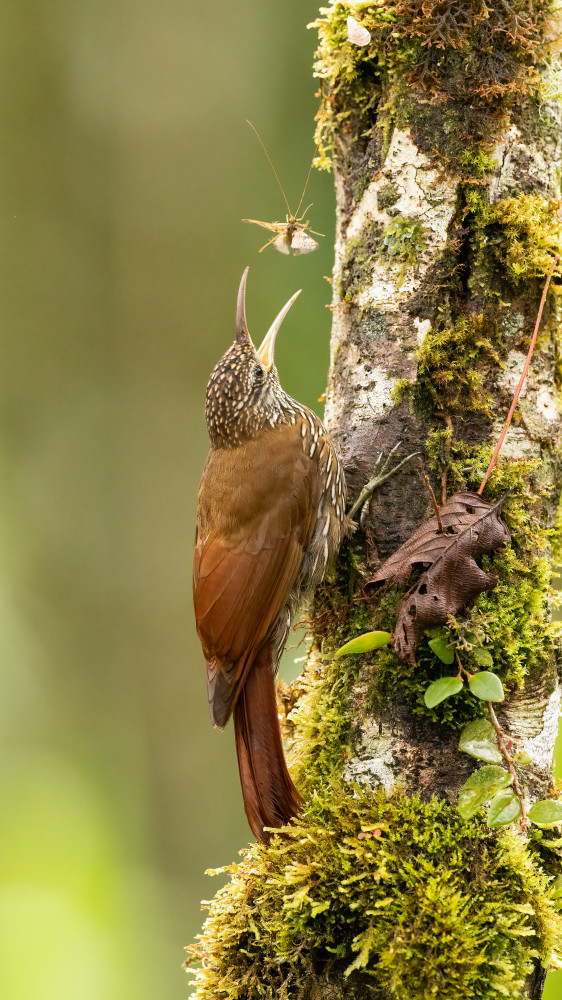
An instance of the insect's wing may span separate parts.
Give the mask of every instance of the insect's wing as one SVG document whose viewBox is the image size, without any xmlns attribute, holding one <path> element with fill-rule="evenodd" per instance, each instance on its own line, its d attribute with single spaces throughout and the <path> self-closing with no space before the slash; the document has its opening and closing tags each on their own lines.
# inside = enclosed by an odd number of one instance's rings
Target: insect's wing
<svg viewBox="0 0 562 1000">
<path fill-rule="evenodd" d="M 303 230 L 297 230 L 293 235 L 291 243 L 291 248 L 294 255 L 298 255 L 310 253 L 317 249 L 319 244 Z"/>
<path fill-rule="evenodd" d="M 274 241 L 273 246 L 280 252 L 286 255 L 289 255 L 291 251 L 291 242 L 287 240 L 287 237 L 285 231 L 282 231 Z"/>
<path fill-rule="evenodd" d="M 279 224 L 275 223 L 271 223 L 263 222 L 258 220 L 246 219 L 242 219 L 242 221 L 257 225 L 261 227 L 269 230 L 274 232 L 278 231 Z"/>
</svg>

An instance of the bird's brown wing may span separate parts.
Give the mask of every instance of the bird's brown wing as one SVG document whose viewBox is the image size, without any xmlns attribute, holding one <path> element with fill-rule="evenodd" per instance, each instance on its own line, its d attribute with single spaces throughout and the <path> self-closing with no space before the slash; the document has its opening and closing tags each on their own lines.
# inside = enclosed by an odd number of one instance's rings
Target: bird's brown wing
<svg viewBox="0 0 562 1000">
<path fill-rule="evenodd" d="M 286 604 L 314 528 L 318 499 L 315 494 L 318 487 L 311 460 L 304 452 L 296 427 L 290 425 L 267 432 L 267 436 L 238 448 L 212 451 L 204 471 L 200 489 L 197 533 L 194 561 L 194 603 L 197 627 L 207 662 L 211 711 L 215 725 L 224 726 L 256 655 Z"/>
</svg>

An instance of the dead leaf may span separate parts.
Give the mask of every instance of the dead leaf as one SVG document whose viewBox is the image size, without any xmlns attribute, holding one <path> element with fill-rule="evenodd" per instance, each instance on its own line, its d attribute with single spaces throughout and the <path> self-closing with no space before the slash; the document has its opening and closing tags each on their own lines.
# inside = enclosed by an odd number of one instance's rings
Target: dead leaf
<svg viewBox="0 0 562 1000">
<path fill-rule="evenodd" d="M 424 522 L 394 554 L 388 558 L 365 588 L 367 595 L 373 594 L 381 583 L 388 580 L 400 584 L 406 583 L 414 567 L 423 567 L 423 573 L 401 602 L 394 638 L 394 647 L 400 659 L 415 663 L 414 652 L 425 630 L 431 626 L 442 625 L 470 600 L 485 590 L 492 589 L 498 581 L 493 574 L 484 572 L 475 561 L 479 556 L 492 551 L 511 540 L 509 530 L 498 516 L 504 498 L 492 505 L 476 493 L 464 492 L 453 496 L 439 510 L 444 533 L 439 532 L 438 520 L 435 516 Z"/>
</svg>

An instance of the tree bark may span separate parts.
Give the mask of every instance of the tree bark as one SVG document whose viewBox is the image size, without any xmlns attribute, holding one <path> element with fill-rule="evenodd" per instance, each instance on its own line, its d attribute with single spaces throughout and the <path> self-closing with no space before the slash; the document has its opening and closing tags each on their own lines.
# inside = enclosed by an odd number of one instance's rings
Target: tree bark
<svg viewBox="0 0 562 1000">
<path fill-rule="evenodd" d="M 504 995 L 541 998 L 547 966 L 562 948 L 562 927 L 552 892 L 562 874 L 556 830 L 489 829 L 484 811 L 466 821 L 457 812 L 459 790 L 479 763 L 459 750 L 459 732 L 486 708 L 466 690 L 430 710 L 423 693 L 435 678 L 457 671 L 435 657 L 424 636 L 413 663 L 402 663 L 393 650 L 334 660 L 334 650 L 369 629 L 393 630 L 403 589 L 387 587 L 369 599 L 362 589 L 379 565 L 433 512 L 422 474 L 427 473 L 438 498 L 479 486 L 519 378 L 547 272 L 560 245 L 561 114 L 554 95 L 558 22 L 547 6 L 458 2 L 334 3 L 320 12 L 317 72 L 323 85 L 318 134 L 320 165 L 333 161 L 337 203 L 331 355 L 325 420 L 343 459 L 351 498 L 359 494 L 380 453 L 422 454 L 375 492 L 362 527 L 345 543 L 333 576 L 321 589 L 310 612 L 311 649 L 303 677 L 281 693 L 298 785 L 307 797 L 303 814 L 284 835 L 251 850 L 213 902 L 206 928 L 192 954 L 201 961 L 194 998 L 328 997 L 424 999 L 429 996 L 496 998 Z M 495 707 L 508 746 L 532 759 L 518 774 L 527 806 L 553 794 L 552 759 L 560 706 L 557 666 L 560 636 L 551 624 L 547 551 L 559 501 L 562 469 L 560 308 L 555 288 L 548 298 L 543 326 L 520 407 L 484 496 L 492 501 L 507 493 L 503 511 L 513 542 L 482 561 L 499 582 L 448 621 L 449 634 L 467 671 L 477 672 L 474 635 L 489 654 L 506 692 L 506 701 Z M 365 49 L 349 44 L 346 23 L 350 10 L 372 36 Z"/>
<path fill-rule="evenodd" d="M 387 454 L 400 441 L 403 454 L 424 450 L 429 436 L 449 424 L 454 442 L 465 442 L 468 450 L 483 442 L 496 442 L 524 363 L 540 290 L 533 280 L 503 305 L 498 323 L 507 332 L 492 368 L 486 363 L 485 378 L 494 418 L 464 406 L 463 396 L 448 410 L 437 406 L 431 414 L 412 405 L 412 389 L 417 379 L 418 351 L 432 327 L 440 301 L 438 289 L 434 305 L 420 307 L 420 299 L 427 299 L 446 244 L 463 225 L 464 182 L 461 177 L 445 175 L 414 143 L 407 128 L 394 129 L 387 154 L 361 199 L 346 208 L 347 164 L 353 162 L 362 127 L 359 121 L 357 131 L 338 138 L 335 165 L 338 212 L 330 368 L 326 412 L 326 424 L 344 459 L 351 495 L 358 494 L 380 453 Z M 457 733 L 412 715 L 409 703 L 393 697 L 385 719 L 362 717 L 359 692 L 356 688 L 355 722 L 365 738 L 357 743 L 357 756 L 347 764 L 347 775 L 377 778 L 388 788 L 403 782 L 408 790 L 455 796 L 473 768 L 470 758 L 459 758 Z M 555 382 L 556 334 L 559 313 L 552 301 L 549 331 L 534 359 L 520 406 L 521 421 L 510 429 L 500 461 L 535 460 L 546 492 L 538 515 L 544 529 L 553 526 L 560 495 L 561 469 L 559 454 L 562 423 Z M 521 750 L 528 750 L 534 762 L 525 776 L 535 798 L 548 793 L 561 701 L 554 656 L 520 690 L 514 691 L 504 708 L 507 728 Z M 374 494 L 365 523 L 365 578 L 433 512 L 419 470 L 412 464 Z M 559 168 L 562 130 L 540 147 L 523 137 L 515 124 L 507 126 L 493 149 L 494 168 L 486 177 L 486 191 L 492 205 L 517 190 L 536 191 L 553 200 L 561 194 L 555 177 Z M 356 244 L 372 239 L 366 231 L 374 221 L 383 233 L 396 217 L 417 221 L 427 229 L 427 240 L 419 259 L 403 276 L 401 262 L 394 263 L 383 253 L 369 259 L 363 288 L 345 301 L 345 268 Z M 483 288 L 472 276 L 471 231 L 469 223 L 455 252 L 463 280 L 453 295 L 447 290 L 447 311 L 469 316 L 496 310 L 495 299 L 503 293 L 502 280 Z M 378 195 L 390 185 L 399 196 L 389 212 L 378 208 Z M 477 466 L 467 486 L 476 489 L 486 468 Z M 409 382 L 399 405 L 394 400 L 402 379 Z M 559 108 L 542 108 L 559 125 Z M 440 496 L 441 476 L 432 476 L 434 491 Z M 374 757 L 371 729 L 378 730 Z M 513 182 L 513 163 L 517 163 L 517 188 Z"/>
</svg>

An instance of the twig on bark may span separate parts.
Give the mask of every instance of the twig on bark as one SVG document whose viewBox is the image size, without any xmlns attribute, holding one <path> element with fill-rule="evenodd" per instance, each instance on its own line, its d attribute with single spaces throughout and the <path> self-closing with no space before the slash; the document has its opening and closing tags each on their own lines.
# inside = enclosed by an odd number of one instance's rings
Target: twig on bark
<svg viewBox="0 0 562 1000">
<path fill-rule="evenodd" d="M 429 478 L 426 473 L 424 476 L 424 480 L 431 499 L 438 525 L 438 532 L 443 535 L 443 527 L 440 515 L 439 507 L 433 490 L 430 483 Z"/>
<path fill-rule="evenodd" d="M 504 732 L 501 727 L 496 716 L 492 703 L 488 701 L 488 707 L 492 724 L 496 732 L 498 742 L 498 746 L 508 766 L 509 771 L 513 778 L 513 790 L 520 803 L 521 809 L 521 817 L 520 822 L 522 830 L 527 831 L 530 827 L 530 822 L 527 813 L 525 802 L 514 764 L 514 761 L 507 748 L 504 741 Z"/>
</svg>

